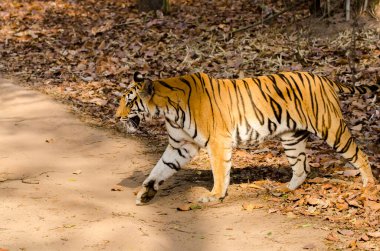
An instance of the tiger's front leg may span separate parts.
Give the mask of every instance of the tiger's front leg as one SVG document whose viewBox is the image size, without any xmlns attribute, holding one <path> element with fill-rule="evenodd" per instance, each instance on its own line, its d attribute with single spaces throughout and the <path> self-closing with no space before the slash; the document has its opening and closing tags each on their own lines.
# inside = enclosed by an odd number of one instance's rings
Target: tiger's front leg
<svg viewBox="0 0 380 251">
<path fill-rule="evenodd" d="M 136 205 L 142 205 L 148 202 L 153 199 L 156 194 L 158 190 L 160 185 L 171 176 L 178 171 L 194 157 L 198 152 L 199 148 L 196 144 L 189 142 L 179 142 L 169 141 L 169 144 L 166 149 L 162 156 L 143 183 L 142 188 L 137 195 L 136 200 Z"/>
<path fill-rule="evenodd" d="M 200 202 L 209 202 L 218 200 L 222 200 L 226 195 L 227 189 L 229 185 L 230 181 L 230 174 L 232 159 L 232 147 L 229 141 L 215 140 L 214 142 L 210 142 L 208 146 L 208 152 L 210 159 L 212 170 L 214 182 L 213 188 L 211 192 L 207 195 L 199 199 Z"/>
</svg>

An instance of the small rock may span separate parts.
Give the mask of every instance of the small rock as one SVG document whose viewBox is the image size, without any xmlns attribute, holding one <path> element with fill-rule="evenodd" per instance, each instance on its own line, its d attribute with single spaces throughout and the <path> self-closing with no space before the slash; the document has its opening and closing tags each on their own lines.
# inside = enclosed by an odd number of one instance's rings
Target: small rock
<svg viewBox="0 0 380 251">
<path fill-rule="evenodd" d="M 72 173 L 78 175 L 82 173 L 82 170 L 77 170 Z"/>
<path fill-rule="evenodd" d="M 120 185 L 116 185 L 110 189 L 112 190 L 110 191 L 123 191 L 124 189 L 124 187 Z"/>
</svg>

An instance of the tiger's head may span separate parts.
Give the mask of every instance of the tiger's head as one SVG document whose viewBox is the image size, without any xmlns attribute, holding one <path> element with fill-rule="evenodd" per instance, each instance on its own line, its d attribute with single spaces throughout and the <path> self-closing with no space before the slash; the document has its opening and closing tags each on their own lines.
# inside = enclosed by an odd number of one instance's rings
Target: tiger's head
<svg viewBox="0 0 380 251">
<path fill-rule="evenodd" d="M 134 75 L 134 82 L 128 86 L 127 90 L 121 98 L 115 116 L 123 123 L 126 128 L 127 132 L 131 133 L 136 132 L 139 126 L 141 120 L 150 115 L 146 102 L 147 98 L 153 93 L 153 88 L 152 81 L 143 78 L 142 74 L 137 71 Z"/>
</svg>

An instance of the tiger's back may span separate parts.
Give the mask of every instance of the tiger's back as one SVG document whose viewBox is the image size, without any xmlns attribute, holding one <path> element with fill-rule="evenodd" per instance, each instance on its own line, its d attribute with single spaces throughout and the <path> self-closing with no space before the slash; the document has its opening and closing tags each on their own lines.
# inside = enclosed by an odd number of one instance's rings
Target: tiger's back
<svg viewBox="0 0 380 251">
<path fill-rule="evenodd" d="M 210 78 L 205 74 L 196 74 L 185 76 L 182 80 L 193 79 L 194 86 L 188 94 L 188 112 L 200 121 L 196 123 L 198 128 L 202 128 L 206 138 L 211 134 L 216 134 L 226 130 L 230 134 L 237 130 L 236 137 L 244 141 L 249 140 L 246 135 L 252 133 L 256 140 L 271 136 L 277 135 L 290 130 L 306 130 L 317 134 L 323 132 L 326 127 L 331 127 L 332 117 L 343 118 L 339 106 L 339 102 L 333 84 L 325 79 L 311 74 L 302 72 L 296 73 L 284 73 L 258 77 L 232 80 L 228 79 L 216 79 Z M 207 125 L 199 126 L 208 121 Z"/>
</svg>

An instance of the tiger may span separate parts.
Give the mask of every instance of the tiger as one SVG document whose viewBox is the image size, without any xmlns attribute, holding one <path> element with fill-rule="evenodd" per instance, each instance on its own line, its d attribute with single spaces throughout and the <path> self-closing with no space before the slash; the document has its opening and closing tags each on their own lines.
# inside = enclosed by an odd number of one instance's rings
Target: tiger
<svg viewBox="0 0 380 251">
<path fill-rule="evenodd" d="M 306 153 L 306 144 L 311 133 L 322 139 L 360 171 L 363 187 L 372 187 L 375 183 L 367 156 L 357 145 L 343 117 L 337 93 L 363 94 L 375 92 L 379 87 L 375 86 L 353 86 L 334 82 L 325 77 L 306 72 L 284 72 L 251 78 L 235 79 L 216 79 L 204 73 L 196 73 L 163 79 L 153 80 L 146 78 L 140 73 L 136 71 L 133 81 L 121 98 L 115 115 L 124 123 L 128 132 L 135 132 L 138 128 L 141 120 L 150 117 L 160 117 L 164 119 L 168 135 L 168 145 L 161 157 L 144 182 L 136 198 L 136 205 L 143 205 L 152 200 L 163 183 L 196 156 L 201 148 L 205 148 L 209 156 L 213 177 L 213 189 L 204 196 L 200 198 L 199 202 L 209 202 L 224 199 L 230 182 L 230 172 L 232 164 L 232 149 L 238 145 L 259 142 L 275 136 L 279 137 L 292 170 L 291 180 L 284 186 L 289 191 L 294 190 L 304 182 L 310 170 Z"/>
</svg>

